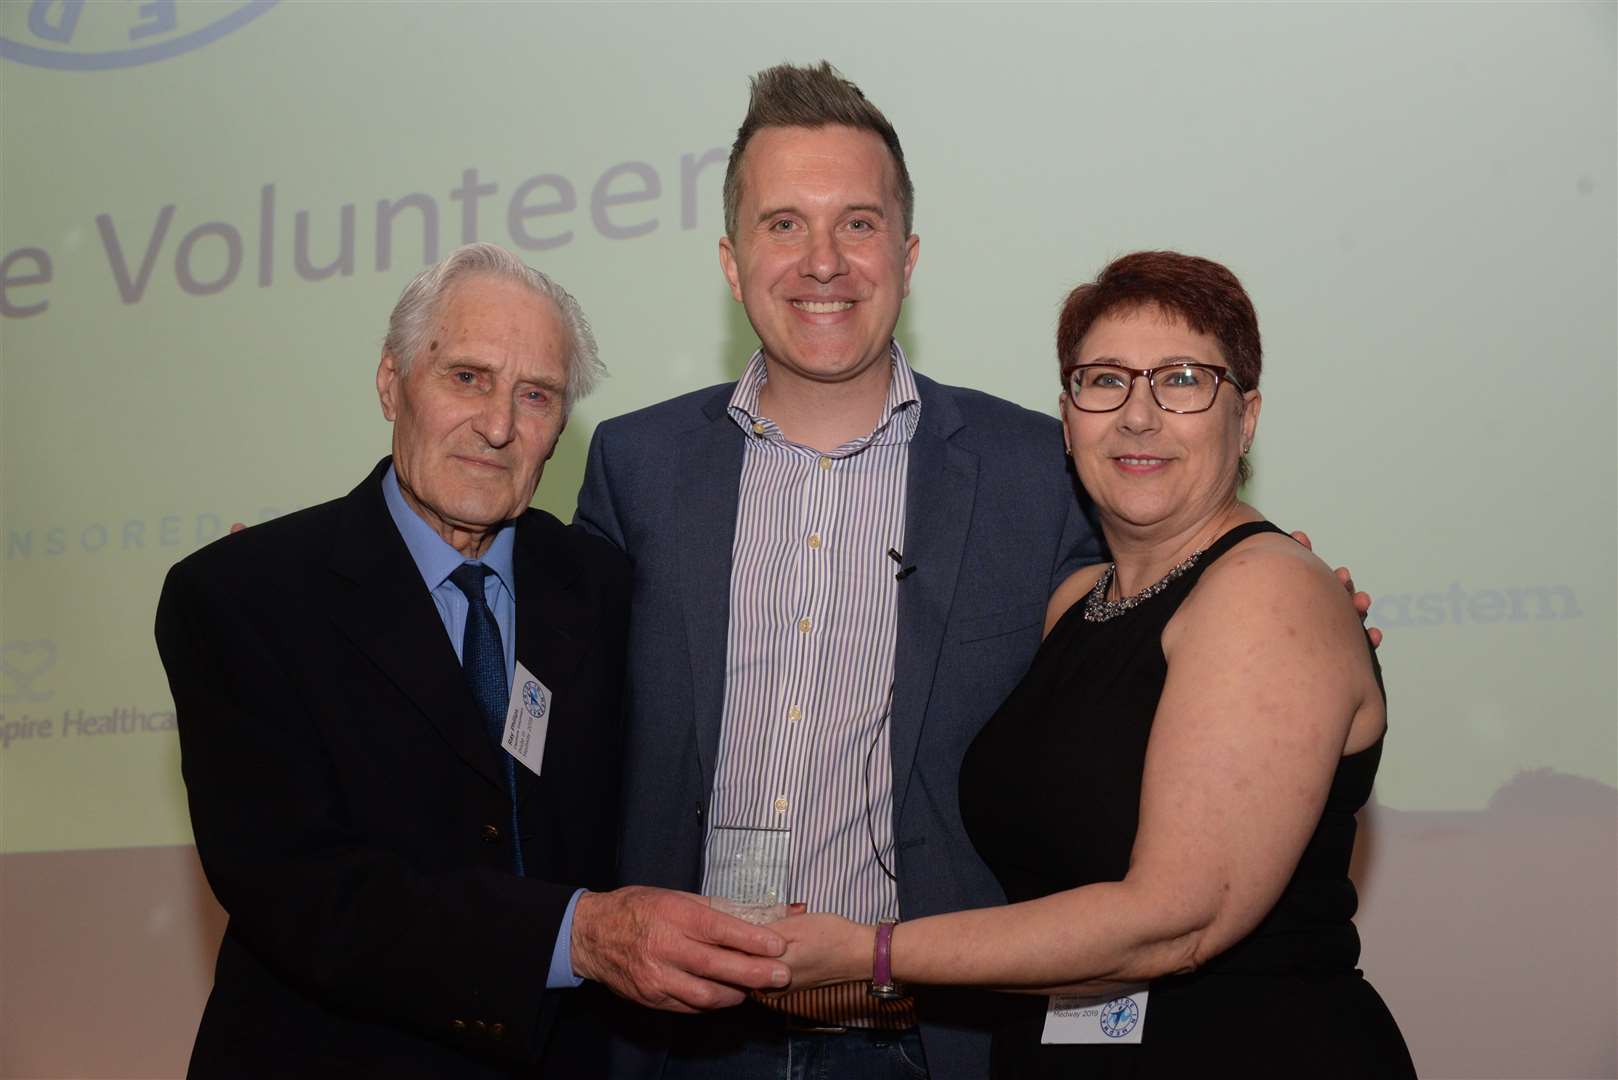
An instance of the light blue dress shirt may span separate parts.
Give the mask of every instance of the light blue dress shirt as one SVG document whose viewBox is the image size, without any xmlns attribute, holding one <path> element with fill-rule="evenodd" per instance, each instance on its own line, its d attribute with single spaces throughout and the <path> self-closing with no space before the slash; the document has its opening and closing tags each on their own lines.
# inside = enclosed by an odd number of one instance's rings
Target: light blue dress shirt
<svg viewBox="0 0 1618 1080">
<path fill-rule="evenodd" d="M 465 561 L 481 562 L 493 572 L 485 577 L 485 597 L 496 619 L 503 646 L 508 689 L 515 672 L 515 596 L 513 566 L 515 528 L 511 525 L 500 530 L 481 560 L 468 560 L 440 536 L 404 499 L 392 464 L 382 480 L 383 493 L 389 511 L 431 595 L 459 661 L 469 607 L 467 598 L 448 576 Z M 571 928 L 578 897 L 586 890 L 576 889 L 565 911 L 551 959 L 546 985 L 550 989 L 576 987 L 584 981 L 571 970 Z"/>
</svg>

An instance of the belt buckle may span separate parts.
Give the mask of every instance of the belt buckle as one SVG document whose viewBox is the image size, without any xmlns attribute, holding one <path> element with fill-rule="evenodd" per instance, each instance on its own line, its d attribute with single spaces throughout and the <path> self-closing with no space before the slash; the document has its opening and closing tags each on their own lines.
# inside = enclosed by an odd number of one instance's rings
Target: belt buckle
<svg viewBox="0 0 1618 1080">
<path fill-rule="evenodd" d="M 787 1029 L 790 1034 L 843 1035 L 849 1033 L 850 1027 L 842 1026 L 823 1024 L 788 1016 L 787 1023 Z"/>
</svg>

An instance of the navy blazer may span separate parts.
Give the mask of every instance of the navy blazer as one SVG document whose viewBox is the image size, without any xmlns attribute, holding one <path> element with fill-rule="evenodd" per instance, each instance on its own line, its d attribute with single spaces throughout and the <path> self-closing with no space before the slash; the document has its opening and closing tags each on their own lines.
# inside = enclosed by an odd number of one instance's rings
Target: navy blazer
<svg viewBox="0 0 1618 1080">
<path fill-rule="evenodd" d="M 562 915 L 575 887 L 610 885 L 615 847 L 623 643 L 627 616 L 628 569 L 620 552 L 535 510 L 519 518 L 514 553 L 517 658 L 554 692 L 542 777 L 517 768 L 527 878 L 511 874 L 509 797 L 496 755 L 439 615 L 382 498 L 386 459 L 348 496 L 223 538 L 178 563 L 167 577 L 157 615 L 157 639 L 176 704 L 183 770 L 199 856 L 229 921 L 191 1062 L 191 1077 L 474 1078 L 598 1075 L 604 1038 L 587 1013 L 597 989 L 545 991 L 545 981 Z"/>
<path fill-rule="evenodd" d="M 903 918 L 1004 902 L 1003 893 L 967 838 L 957 807 L 960 763 L 970 742 L 1022 676 L 1039 644 L 1048 597 L 1068 574 L 1100 557 L 1100 544 L 1079 503 L 1057 421 L 977 391 L 941 385 L 917 374 L 921 416 L 909 452 L 904 562 L 917 568 L 899 585 L 891 747 L 899 906 Z M 594 433 L 575 520 L 628 552 L 634 565 L 626 698 L 627 716 L 621 880 L 697 890 L 722 717 L 731 572 L 745 434 L 726 410 L 734 384 L 712 387 L 602 423 Z M 988 1054 L 982 996 L 939 990 L 919 998 L 925 1048 L 935 1080 L 986 1077 Z M 642 1017 L 636 1037 L 646 1051 L 637 1070 L 653 1075 L 662 1056 L 656 1021 Z"/>
</svg>

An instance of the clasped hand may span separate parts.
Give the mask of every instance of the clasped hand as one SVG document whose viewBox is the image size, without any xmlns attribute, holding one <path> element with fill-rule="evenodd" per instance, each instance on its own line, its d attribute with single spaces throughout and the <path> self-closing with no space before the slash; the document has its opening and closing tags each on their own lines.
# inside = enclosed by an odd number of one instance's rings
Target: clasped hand
<svg viewBox="0 0 1618 1080">
<path fill-rule="evenodd" d="M 738 1005 L 750 990 L 780 990 L 790 985 L 790 971 L 781 958 L 787 943 L 773 928 L 756 926 L 711 908 L 705 897 L 670 890 L 635 886 L 607 892 L 582 894 L 575 909 L 571 943 L 573 967 L 576 975 L 601 983 L 620 996 L 646 1006 L 685 1014 Z"/>
<path fill-rule="evenodd" d="M 783 989 L 796 991 L 830 985 L 869 980 L 872 976 L 875 930 L 873 926 L 853 922 L 836 914 L 816 913 L 790 916 L 769 926 L 786 943 L 781 959 L 790 970 L 791 980 Z"/>
</svg>

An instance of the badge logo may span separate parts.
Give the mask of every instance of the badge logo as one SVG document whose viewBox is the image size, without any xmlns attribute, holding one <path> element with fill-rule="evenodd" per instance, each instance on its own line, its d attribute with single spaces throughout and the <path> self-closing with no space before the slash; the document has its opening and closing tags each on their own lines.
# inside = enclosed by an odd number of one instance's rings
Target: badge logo
<svg viewBox="0 0 1618 1080">
<path fill-rule="evenodd" d="M 265 13 L 277 0 L 234 0 L 228 3 L 178 4 L 171 0 L 137 4 L 87 3 L 83 0 L 31 0 L 24 20 L 21 3 L 5 5 L 16 17 L 7 19 L 0 30 L 0 58 L 34 66 L 64 70 L 104 70 L 137 66 L 173 57 L 212 43 Z"/>
<path fill-rule="evenodd" d="M 1139 1007 L 1132 997 L 1124 997 L 1108 1002 L 1101 1007 L 1099 1021 L 1101 1031 L 1110 1038 L 1122 1038 L 1134 1030 L 1139 1021 Z"/>
<path fill-rule="evenodd" d="M 524 705 L 531 717 L 537 720 L 544 717 L 546 709 L 546 703 L 538 685 L 535 681 L 529 680 L 524 683 L 522 693 Z"/>
</svg>

